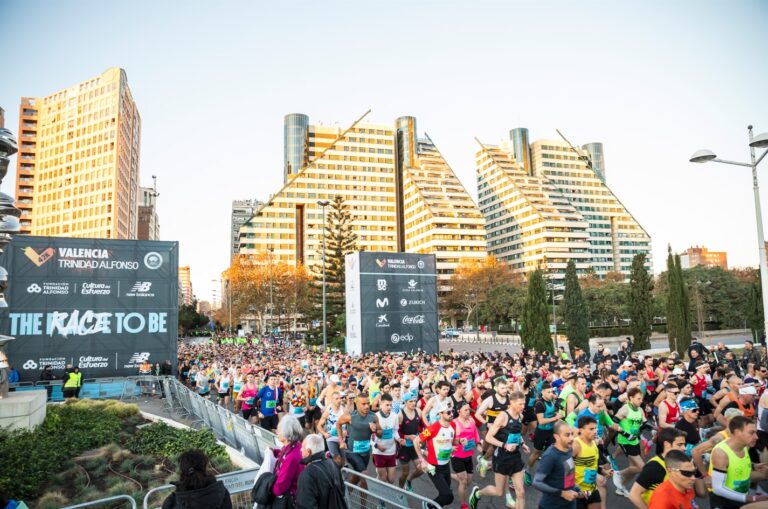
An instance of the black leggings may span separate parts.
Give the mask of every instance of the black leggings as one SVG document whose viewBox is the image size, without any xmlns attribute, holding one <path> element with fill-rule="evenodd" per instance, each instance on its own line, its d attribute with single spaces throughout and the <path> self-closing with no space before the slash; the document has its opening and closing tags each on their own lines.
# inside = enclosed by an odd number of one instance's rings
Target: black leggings
<svg viewBox="0 0 768 509">
<path fill-rule="evenodd" d="M 454 501 L 454 496 L 451 489 L 450 464 L 443 465 L 435 465 L 435 473 L 429 475 L 434 485 L 438 491 L 438 495 L 434 500 L 439 506 L 444 507 L 449 505 Z"/>
</svg>

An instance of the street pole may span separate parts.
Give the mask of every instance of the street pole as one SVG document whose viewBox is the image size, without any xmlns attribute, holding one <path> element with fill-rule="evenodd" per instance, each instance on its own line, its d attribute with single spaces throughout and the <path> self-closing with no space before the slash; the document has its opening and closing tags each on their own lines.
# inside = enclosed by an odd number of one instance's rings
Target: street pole
<svg viewBox="0 0 768 509">
<path fill-rule="evenodd" d="M 268 248 L 269 254 L 269 261 L 270 289 L 270 301 L 269 324 L 269 333 L 271 338 L 274 327 L 273 318 L 273 279 L 272 260 L 273 248 Z"/>
<path fill-rule="evenodd" d="M 326 219 L 325 208 L 329 201 L 322 201 L 320 204 L 322 208 L 322 262 L 323 266 L 322 275 L 322 310 L 323 332 L 323 352 L 327 352 L 327 335 L 326 312 L 326 240 L 325 227 Z"/>
<path fill-rule="evenodd" d="M 763 228 L 761 207 L 757 174 L 757 163 L 754 146 L 750 146 L 750 151 L 753 187 L 757 228 L 758 234 L 761 280 L 761 288 L 763 305 L 764 321 L 764 334 L 768 335 L 768 261 L 766 255 L 766 250 L 764 232 Z M 749 125 L 748 130 L 750 145 L 753 140 L 753 126 Z"/>
<path fill-rule="evenodd" d="M 554 332 L 553 337 L 553 356 L 557 354 L 557 338 L 556 315 L 555 292 L 555 285 L 554 278 L 551 284 L 552 292 L 552 297 L 553 319 L 553 328 Z"/>
<path fill-rule="evenodd" d="M 231 290 L 230 281 L 226 280 L 227 291 L 228 305 L 228 311 L 229 319 L 228 317 L 229 324 L 228 331 L 229 329 L 229 334 L 231 337 L 232 333 L 232 318 L 231 295 Z"/>
</svg>

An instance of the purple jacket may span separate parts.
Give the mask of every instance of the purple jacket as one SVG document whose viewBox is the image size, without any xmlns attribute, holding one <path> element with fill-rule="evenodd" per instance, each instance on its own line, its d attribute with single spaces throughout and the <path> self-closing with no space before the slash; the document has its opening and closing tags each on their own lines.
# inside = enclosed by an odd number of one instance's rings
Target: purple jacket
<svg viewBox="0 0 768 509">
<path fill-rule="evenodd" d="M 277 461 L 275 471 L 276 479 L 271 492 L 276 496 L 281 496 L 288 492 L 295 497 L 297 492 L 297 485 L 299 476 L 305 467 L 301 462 L 302 458 L 301 451 L 301 442 L 297 442 L 284 446 L 280 451 L 276 451 Z"/>
</svg>

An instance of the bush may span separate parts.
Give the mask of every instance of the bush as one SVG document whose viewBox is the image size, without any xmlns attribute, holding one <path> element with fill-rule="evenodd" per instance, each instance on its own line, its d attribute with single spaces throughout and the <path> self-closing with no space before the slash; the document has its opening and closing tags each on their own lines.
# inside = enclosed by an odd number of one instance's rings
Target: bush
<svg viewBox="0 0 768 509">
<path fill-rule="evenodd" d="M 128 449 L 135 454 L 148 455 L 169 458 L 177 456 L 190 449 L 195 448 L 202 450 L 212 459 L 219 457 L 227 457 L 226 450 L 222 445 L 217 442 L 212 432 L 208 429 L 194 430 L 177 429 L 169 426 L 164 423 L 156 423 L 139 429 L 127 444 Z"/>
</svg>

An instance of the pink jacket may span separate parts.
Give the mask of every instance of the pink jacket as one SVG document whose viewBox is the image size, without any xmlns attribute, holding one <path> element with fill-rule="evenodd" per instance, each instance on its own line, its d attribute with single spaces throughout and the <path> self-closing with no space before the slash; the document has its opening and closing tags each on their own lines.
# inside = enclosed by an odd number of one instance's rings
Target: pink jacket
<svg viewBox="0 0 768 509">
<path fill-rule="evenodd" d="M 305 467 L 301 462 L 302 458 L 301 451 L 301 442 L 296 442 L 285 446 L 280 450 L 273 450 L 277 458 L 277 462 L 275 468 L 276 479 L 271 492 L 276 496 L 280 496 L 289 493 L 295 497 L 297 490 L 297 485 L 299 476 Z"/>
</svg>

